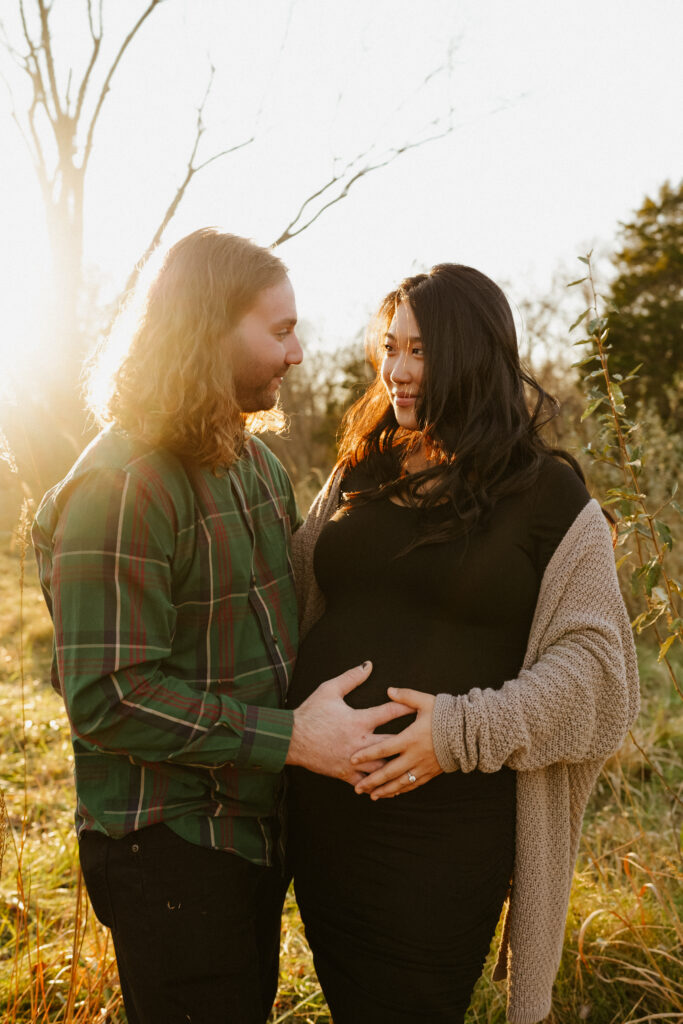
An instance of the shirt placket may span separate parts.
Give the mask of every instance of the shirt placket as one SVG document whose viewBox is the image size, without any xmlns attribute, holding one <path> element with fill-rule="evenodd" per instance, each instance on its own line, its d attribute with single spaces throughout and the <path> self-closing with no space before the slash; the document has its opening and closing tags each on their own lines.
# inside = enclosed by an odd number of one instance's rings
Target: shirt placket
<svg viewBox="0 0 683 1024">
<path fill-rule="evenodd" d="M 277 635 L 274 630 L 268 605 L 259 588 L 254 565 L 254 556 L 256 545 L 256 532 L 252 516 L 247 503 L 245 495 L 238 477 L 233 471 L 228 471 L 233 492 L 236 496 L 240 514 L 251 541 L 248 602 L 258 621 L 267 651 L 274 669 L 282 698 L 284 703 L 288 685 L 288 677 L 287 670 Z M 272 504 L 272 496 L 267 496 Z"/>
</svg>

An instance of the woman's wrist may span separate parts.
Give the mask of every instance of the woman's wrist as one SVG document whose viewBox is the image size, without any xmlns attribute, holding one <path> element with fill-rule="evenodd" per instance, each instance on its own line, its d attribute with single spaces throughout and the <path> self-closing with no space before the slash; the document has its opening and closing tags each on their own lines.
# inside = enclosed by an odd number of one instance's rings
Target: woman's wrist
<svg viewBox="0 0 683 1024">
<path fill-rule="evenodd" d="M 455 711 L 456 698 L 452 694 L 441 693 L 436 696 L 432 714 L 432 739 L 435 755 L 440 767 L 446 773 L 453 772 L 459 769 L 459 765 L 452 753 L 448 742 L 449 722 Z"/>
</svg>

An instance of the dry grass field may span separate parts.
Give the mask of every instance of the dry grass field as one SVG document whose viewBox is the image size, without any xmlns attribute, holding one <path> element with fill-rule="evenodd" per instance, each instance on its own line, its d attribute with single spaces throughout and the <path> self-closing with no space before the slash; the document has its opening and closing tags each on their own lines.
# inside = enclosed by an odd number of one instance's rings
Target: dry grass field
<svg viewBox="0 0 683 1024">
<path fill-rule="evenodd" d="M 64 708 L 48 683 L 51 627 L 42 602 L 30 548 L 22 559 L 21 545 L 6 538 L 0 550 L 0 773 L 6 816 L 5 845 L 0 884 L 0 1018 L 6 1023 L 126 1021 L 117 988 L 115 964 L 106 931 L 95 921 L 79 882 L 72 816 L 71 750 Z M 607 764 L 590 804 L 574 887 L 564 957 L 556 988 L 552 1024 L 628 1024 L 683 1022 L 683 876 L 681 856 L 683 777 L 683 704 L 651 648 L 641 646 L 643 713 L 621 753 Z M 283 922 L 281 987 L 271 1024 L 331 1021 L 315 977 L 294 901 L 289 897 Z M 479 984 L 468 1019 L 469 1024 L 503 1024 L 505 988 L 490 981 L 488 970 Z"/>
</svg>

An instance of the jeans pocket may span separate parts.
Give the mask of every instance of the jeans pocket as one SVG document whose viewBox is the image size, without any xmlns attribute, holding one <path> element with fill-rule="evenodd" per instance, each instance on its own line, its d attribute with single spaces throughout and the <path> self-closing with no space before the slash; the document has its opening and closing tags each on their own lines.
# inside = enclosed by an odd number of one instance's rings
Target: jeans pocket
<svg viewBox="0 0 683 1024">
<path fill-rule="evenodd" d="M 90 901 L 96 916 L 101 923 L 110 928 L 114 927 L 114 914 L 110 895 L 107 869 L 110 849 L 110 844 L 114 841 L 99 832 L 85 832 L 79 839 L 79 855 L 82 873 Z"/>
</svg>

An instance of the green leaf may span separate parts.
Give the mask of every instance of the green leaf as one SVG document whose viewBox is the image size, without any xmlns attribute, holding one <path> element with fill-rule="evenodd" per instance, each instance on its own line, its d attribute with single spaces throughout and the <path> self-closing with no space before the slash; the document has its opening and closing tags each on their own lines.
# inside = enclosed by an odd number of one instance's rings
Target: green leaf
<svg viewBox="0 0 683 1024">
<path fill-rule="evenodd" d="M 646 568 L 645 583 L 646 592 L 650 595 L 661 577 L 662 567 L 660 561 L 650 562 Z"/>
<path fill-rule="evenodd" d="M 623 412 L 625 409 L 625 401 L 623 393 L 619 385 L 612 380 L 611 387 L 612 397 L 616 408 L 618 412 Z"/>
<path fill-rule="evenodd" d="M 631 580 L 632 591 L 636 595 L 644 593 L 649 597 L 652 595 L 653 589 L 659 581 L 662 571 L 662 566 L 656 557 L 644 565 L 638 568 L 632 573 Z"/>
<path fill-rule="evenodd" d="M 594 344 L 594 339 L 589 337 L 590 338 L 585 338 L 574 342 L 572 346 L 577 346 L 589 344 Z"/>
<path fill-rule="evenodd" d="M 593 353 L 585 358 L 579 361 L 572 364 L 572 368 L 579 368 L 583 366 L 587 365 L 596 360 L 600 358 L 598 353 Z"/>
<path fill-rule="evenodd" d="M 601 397 L 593 401 L 583 412 L 581 416 L 581 423 L 592 414 L 593 414 L 598 407 L 606 400 L 605 396 L 601 396 Z"/>
<path fill-rule="evenodd" d="M 568 283 L 566 287 L 572 287 L 582 283 L 588 279 L 587 277 L 583 277 L 580 279 L 578 279 Z"/>
<path fill-rule="evenodd" d="M 578 259 L 585 264 L 589 266 L 590 266 L 590 259 L 586 257 L 580 256 L 579 255 Z"/>
<path fill-rule="evenodd" d="M 572 324 L 569 329 L 570 332 L 581 323 L 584 319 L 590 312 L 592 307 L 588 307 Z"/>
<path fill-rule="evenodd" d="M 600 335 L 605 329 L 607 327 L 608 321 L 606 317 L 595 317 L 588 322 L 587 329 L 591 334 Z"/>
<path fill-rule="evenodd" d="M 631 556 L 631 552 L 628 552 L 616 561 L 616 569 L 619 570 L 626 562 Z"/>
<path fill-rule="evenodd" d="M 670 503 L 671 505 L 678 514 L 683 516 L 683 507 L 677 502 L 673 500 Z"/>
<path fill-rule="evenodd" d="M 667 524 L 661 521 L 657 520 L 655 522 L 655 529 L 664 547 L 671 551 L 674 541 L 671 531 Z"/>
</svg>

